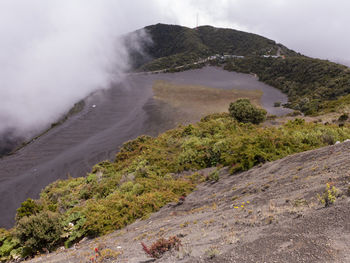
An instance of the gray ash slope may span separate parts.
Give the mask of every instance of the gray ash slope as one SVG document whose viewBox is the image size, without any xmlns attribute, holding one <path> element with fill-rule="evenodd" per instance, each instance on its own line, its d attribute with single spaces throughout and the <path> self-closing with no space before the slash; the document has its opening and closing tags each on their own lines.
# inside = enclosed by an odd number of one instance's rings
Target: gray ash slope
<svg viewBox="0 0 350 263">
<path fill-rule="evenodd" d="M 110 88 L 94 95 L 87 100 L 85 109 L 62 124 L 52 129 L 47 133 L 14 154 L 0 159 L 0 209 L 1 213 L 0 222 L 0 227 L 11 227 L 14 222 L 15 213 L 21 202 L 29 198 L 37 198 L 42 189 L 55 180 L 67 178 L 68 173 L 72 177 L 83 176 L 90 171 L 92 166 L 101 161 L 113 158 L 119 147 L 125 142 L 143 134 L 156 135 L 160 132 L 175 127 L 175 116 L 171 115 L 172 110 L 153 99 L 152 89 L 153 81 L 159 79 L 166 80 L 181 84 L 188 84 L 205 85 L 215 88 L 225 88 L 258 89 L 263 91 L 262 104 L 272 114 L 283 114 L 285 109 L 273 107 L 273 101 L 287 102 L 287 97 L 278 90 L 260 82 L 252 76 L 246 74 L 232 73 L 216 68 L 208 67 L 202 69 L 170 74 L 144 75 L 131 75 L 123 83 L 114 85 Z M 95 109 L 91 105 L 96 105 Z"/>
<path fill-rule="evenodd" d="M 146 220 L 140 220 L 123 229 L 98 239 L 86 240 L 72 248 L 42 256 L 29 261 L 34 263 L 49 262 L 56 263 L 70 262 L 74 263 L 88 261 L 92 254 L 94 246 L 122 253 L 115 259 L 106 259 L 102 262 L 150 262 L 142 249 L 140 241 L 149 245 L 160 237 L 179 236 L 182 243 L 180 251 L 167 252 L 162 258 L 151 262 L 284 262 L 288 263 L 309 262 L 331 262 L 344 263 L 350 261 L 350 198 L 349 194 L 350 174 L 350 141 L 339 144 L 292 155 L 279 160 L 255 167 L 248 171 L 230 176 L 226 168 L 221 169 L 219 182 L 204 182 L 180 204 L 169 204 Z M 317 195 L 323 193 L 328 182 L 337 188 L 339 195 L 334 204 L 325 208 L 318 200 Z M 198 172 L 204 175 L 210 174 L 210 168 Z"/>
</svg>

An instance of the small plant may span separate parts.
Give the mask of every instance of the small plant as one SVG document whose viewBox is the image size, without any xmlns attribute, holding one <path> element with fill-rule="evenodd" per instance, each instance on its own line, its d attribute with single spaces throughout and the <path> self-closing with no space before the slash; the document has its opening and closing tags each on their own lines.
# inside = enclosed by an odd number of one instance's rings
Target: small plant
<svg viewBox="0 0 350 263">
<path fill-rule="evenodd" d="M 302 115 L 302 112 L 298 110 L 296 110 L 292 112 L 287 114 L 287 116 L 292 116 L 293 117 Z"/>
<path fill-rule="evenodd" d="M 101 255 L 101 254 L 98 248 L 96 248 L 98 247 L 94 248 L 95 256 L 94 256 L 90 258 L 90 262 L 97 262 L 99 258 Z"/>
<path fill-rule="evenodd" d="M 346 121 L 349 117 L 348 114 L 344 113 L 341 115 L 340 116 L 338 119 L 338 121 L 342 122 Z"/>
<path fill-rule="evenodd" d="M 90 262 L 101 263 L 106 261 L 104 260 L 113 260 L 117 259 L 121 252 L 118 252 L 111 249 L 107 248 L 100 249 L 96 247 L 94 250 L 95 255 L 90 258 Z"/>
<path fill-rule="evenodd" d="M 214 170 L 216 171 L 211 172 L 207 178 L 205 179 L 208 181 L 218 182 L 219 180 L 219 170 Z"/>
<path fill-rule="evenodd" d="M 299 199 L 294 200 L 293 205 L 295 207 L 308 206 L 308 203 L 305 199 L 301 198 Z"/>
<path fill-rule="evenodd" d="M 214 247 L 212 247 L 208 248 L 205 252 L 206 256 L 210 259 L 212 259 L 219 255 L 219 251 L 218 249 Z"/>
<path fill-rule="evenodd" d="M 281 102 L 277 101 L 279 102 L 275 102 L 274 105 L 274 107 L 280 107 L 281 106 Z"/>
<path fill-rule="evenodd" d="M 275 115 L 269 115 L 265 118 L 268 120 L 274 120 L 278 117 Z"/>
<path fill-rule="evenodd" d="M 141 244 L 143 249 L 145 253 L 149 256 L 153 258 L 161 258 L 164 253 L 171 250 L 172 249 L 174 249 L 178 251 L 180 246 L 181 246 L 181 242 L 179 238 L 175 236 L 173 236 L 168 238 L 168 240 L 161 238 L 159 239 L 155 242 L 149 247 L 147 247 L 142 241 Z"/>
<path fill-rule="evenodd" d="M 20 244 L 19 240 L 15 238 L 11 232 L 4 229 L 0 228 L 0 262 L 4 262 L 8 260 L 13 259 L 20 258 L 21 254 Z"/>
<path fill-rule="evenodd" d="M 276 221 L 275 217 L 273 215 L 269 215 L 265 220 L 266 224 L 271 224 L 275 221 Z"/>
<path fill-rule="evenodd" d="M 326 185 L 326 188 L 322 196 L 318 194 L 317 196 L 320 202 L 327 207 L 334 203 L 336 200 L 338 194 L 338 190 L 335 186 L 331 186 L 328 182 Z"/>
</svg>

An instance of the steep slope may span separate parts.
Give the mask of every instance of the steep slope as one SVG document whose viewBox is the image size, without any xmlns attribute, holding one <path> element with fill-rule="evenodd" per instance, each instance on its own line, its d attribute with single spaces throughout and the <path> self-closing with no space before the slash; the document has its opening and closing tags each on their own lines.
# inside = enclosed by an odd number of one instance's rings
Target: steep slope
<svg viewBox="0 0 350 263">
<path fill-rule="evenodd" d="M 277 127 L 265 127 L 249 124 L 240 124 L 226 113 L 209 115 L 194 125 L 181 126 L 155 137 L 143 136 L 124 144 L 114 161 L 105 161 L 95 165 L 87 177 L 70 178 L 52 183 L 41 192 L 39 200 L 26 200 L 17 211 L 15 228 L 11 231 L 0 232 L 0 255 L 6 258 L 16 255 L 28 256 L 47 250 L 51 251 L 63 245 L 70 246 L 80 241 L 83 237 L 100 236 L 122 228 L 141 218 L 145 218 L 167 204 L 178 200 L 181 196 L 189 194 L 196 184 L 204 180 L 216 182 L 219 172 L 215 170 L 206 176 L 193 172 L 180 174 L 184 171 L 191 171 L 216 166 L 218 170 L 223 166 L 229 166 L 230 173 L 235 174 L 266 162 L 273 161 L 294 153 L 317 148 L 350 138 L 350 127 L 346 125 L 342 127 L 312 123 L 306 123 L 300 118 Z M 42 233 L 51 233 L 43 236 Z"/>
<path fill-rule="evenodd" d="M 170 204 L 146 220 L 136 222 L 125 229 L 95 240 L 85 240 L 75 247 L 70 249 L 40 257 L 28 262 L 77 262 L 86 261 L 94 255 L 93 248 L 100 248 L 101 254 L 106 256 L 99 257 L 100 262 L 150 262 L 142 249 L 140 241 L 148 245 L 160 238 L 177 235 L 183 244 L 179 251 L 167 252 L 162 258 L 153 262 L 327 262 L 349 262 L 350 223 L 348 219 L 350 215 L 348 189 L 350 179 L 349 168 L 350 142 L 336 145 L 293 155 L 232 176 L 228 172 L 226 168 L 220 169 L 220 178 L 218 182 L 207 182 L 202 184 L 182 202 Z M 326 207 L 319 202 L 317 195 L 322 195 L 328 181 L 338 189 L 338 196 L 334 204 Z M 205 176 L 210 174 L 210 168 L 197 173 Z"/>
</svg>

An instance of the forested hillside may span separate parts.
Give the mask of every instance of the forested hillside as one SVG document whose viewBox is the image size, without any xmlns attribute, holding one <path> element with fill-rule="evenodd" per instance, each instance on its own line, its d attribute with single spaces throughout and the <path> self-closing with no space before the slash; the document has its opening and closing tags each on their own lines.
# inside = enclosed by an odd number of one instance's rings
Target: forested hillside
<svg viewBox="0 0 350 263">
<path fill-rule="evenodd" d="M 260 80 L 283 91 L 288 94 L 289 101 L 292 108 L 299 110 L 307 114 L 314 114 L 320 111 L 325 110 L 334 104 L 328 101 L 334 101 L 345 95 L 350 94 L 350 69 L 345 66 L 324 60 L 298 56 L 299 57 L 289 57 L 276 59 L 272 58 L 268 58 L 253 56 L 255 57 L 247 57 L 243 59 L 234 59 L 225 65 L 225 69 L 245 73 L 253 73 L 257 74 Z"/>
<path fill-rule="evenodd" d="M 143 52 L 129 44 L 132 64 L 135 69 L 140 68 L 143 70 L 155 70 L 174 67 L 197 61 L 200 58 L 204 58 L 214 54 L 251 55 L 260 55 L 267 54 L 276 55 L 279 49 L 283 55 L 297 55 L 297 53 L 279 44 L 274 41 L 261 36 L 232 29 L 217 28 L 210 26 L 203 26 L 193 29 L 181 26 L 175 25 L 156 24 L 143 28 L 148 35 L 144 39 L 142 45 Z M 132 34 L 126 37 L 126 42 L 130 42 L 133 39 Z"/>
<path fill-rule="evenodd" d="M 274 41 L 258 35 L 230 29 L 217 28 L 210 26 L 203 26 L 193 29 L 175 25 L 156 24 L 143 28 L 146 35 L 142 44 L 142 53 L 139 49 L 129 48 L 133 68 L 137 70 L 150 71 L 168 69 L 184 70 L 200 66 L 194 63 L 213 55 L 233 55 L 245 57 L 229 59 L 210 61 L 213 65 L 224 65 L 226 70 L 256 74 L 260 80 L 281 90 L 288 95 L 289 101 L 288 107 L 301 111 L 306 114 L 318 114 L 322 112 L 333 111 L 348 103 L 346 98 L 341 97 L 350 94 L 350 71 L 348 67 L 325 60 L 311 58 L 302 55 Z M 126 37 L 126 41 L 132 41 L 132 34 Z M 191 65 L 185 67 L 182 65 Z"/>
</svg>

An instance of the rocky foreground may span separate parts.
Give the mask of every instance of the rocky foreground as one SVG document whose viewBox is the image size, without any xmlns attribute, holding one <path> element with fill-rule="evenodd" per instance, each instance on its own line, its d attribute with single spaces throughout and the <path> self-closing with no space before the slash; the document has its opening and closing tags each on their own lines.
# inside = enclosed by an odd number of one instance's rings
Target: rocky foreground
<svg viewBox="0 0 350 263">
<path fill-rule="evenodd" d="M 229 175 L 227 168 L 220 169 L 219 181 L 205 182 L 199 185 L 195 191 L 178 203 L 169 204 L 146 220 L 141 220 L 121 230 L 100 238 L 89 240 L 84 240 L 71 249 L 62 249 L 54 253 L 39 256 L 29 262 L 147 262 L 350 262 L 350 199 L 349 195 L 350 175 L 350 142 L 345 142 L 340 144 L 289 156 L 283 159 L 256 167 L 248 171 L 233 175 Z M 141 242 L 149 246 L 161 237 L 167 238 L 176 235 L 181 241 L 180 249 L 168 251 L 159 259 L 148 258 L 141 246 Z M 323 196 L 327 183 L 338 190 L 334 204 L 326 206 L 320 202 L 318 195 Z M 210 168 L 197 172 L 204 175 L 209 174 Z"/>
</svg>

